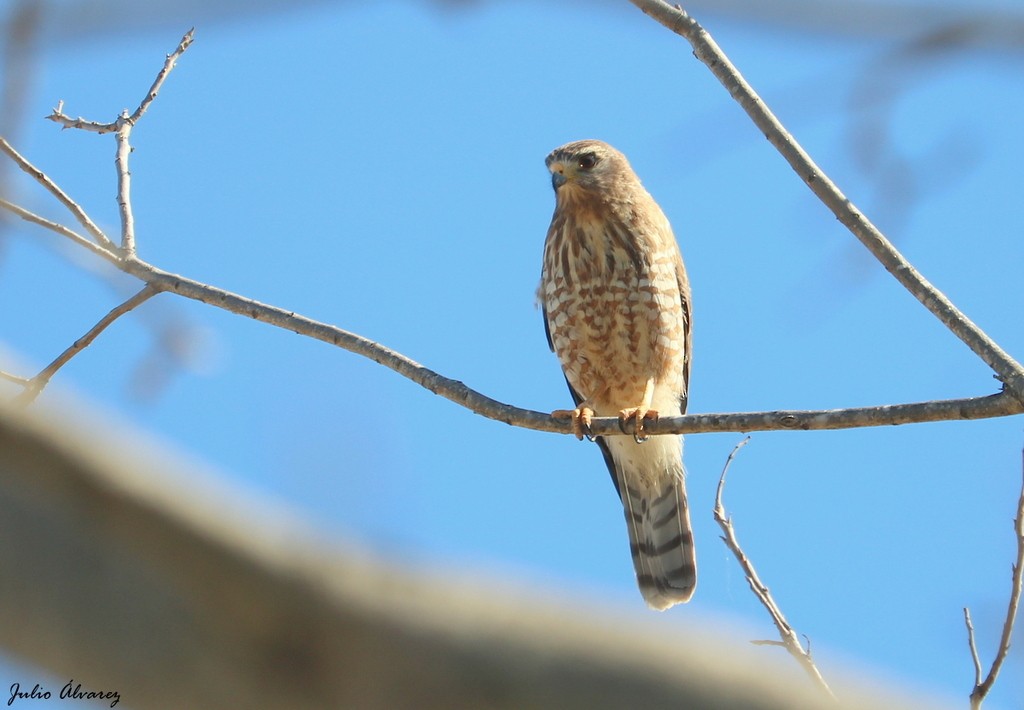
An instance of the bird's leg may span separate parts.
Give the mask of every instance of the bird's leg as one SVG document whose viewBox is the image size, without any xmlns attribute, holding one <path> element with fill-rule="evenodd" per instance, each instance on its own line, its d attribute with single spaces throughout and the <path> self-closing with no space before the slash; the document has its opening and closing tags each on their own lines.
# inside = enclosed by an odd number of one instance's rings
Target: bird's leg
<svg viewBox="0 0 1024 710">
<path fill-rule="evenodd" d="M 641 405 L 624 409 L 619 412 L 620 428 L 627 433 L 626 425 L 631 418 L 635 420 L 633 431 L 635 441 L 640 444 L 650 438 L 644 431 L 643 421 L 647 419 L 658 420 L 659 412 L 651 409 L 654 391 L 655 380 L 652 376 L 646 383 Z"/>
</svg>

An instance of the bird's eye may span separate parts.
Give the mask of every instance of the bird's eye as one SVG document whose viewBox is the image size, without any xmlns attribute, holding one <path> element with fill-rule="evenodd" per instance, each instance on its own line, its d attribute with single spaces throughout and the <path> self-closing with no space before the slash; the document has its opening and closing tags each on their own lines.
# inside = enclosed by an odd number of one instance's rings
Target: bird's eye
<svg viewBox="0 0 1024 710">
<path fill-rule="evenodd" d="M 596 155 L 592 153 L 587 153 L 579 157 L 578 164 L 579 168 L 583 170 L 590 170 L 596 165 L 597 161 Z"/>
</svg>

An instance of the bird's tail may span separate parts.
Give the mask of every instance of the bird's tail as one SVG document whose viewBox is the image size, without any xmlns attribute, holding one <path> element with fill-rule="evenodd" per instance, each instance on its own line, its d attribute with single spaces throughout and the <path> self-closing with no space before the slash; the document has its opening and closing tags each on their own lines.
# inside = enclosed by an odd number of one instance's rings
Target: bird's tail
<svg viewBox="0 0 1024 710">
<path fill-rule="evenodd" d="M 676 604 L 689 601 L 696 587 L 696 560 L 686 495 L 679 443 L 673 442 L 667 457 L 654 450 L 669 443 L 670 437 L 656 437 L 640 445 L 623 437 L 614 437 L 623 440 L 620 447 L 637 447 L 627 455 L 614 456 L 617 481 L 624 508 L 632 556 L 640 590 L 648 606 L 657 610 L 664 610 Z M 642 473 L 635 469 L 642 466 Z"/>
</svg>

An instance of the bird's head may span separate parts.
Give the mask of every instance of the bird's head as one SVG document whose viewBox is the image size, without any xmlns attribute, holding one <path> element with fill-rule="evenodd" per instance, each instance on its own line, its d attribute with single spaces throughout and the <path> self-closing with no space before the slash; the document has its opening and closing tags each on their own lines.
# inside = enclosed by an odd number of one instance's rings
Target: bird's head
<svg viewBox="0 0 1024 710">
<path fill-rule="evenodd" d="M 625 155 L 606 143 L 596 140 L 581 140 L 564 145 L 552 151 L 547 157 L 545 162 L 551 174 L 552 184 L 556 194 L 580 190 L 586 193 L 608 193 L 626 176 L 634 176 Z"/>
</svg>

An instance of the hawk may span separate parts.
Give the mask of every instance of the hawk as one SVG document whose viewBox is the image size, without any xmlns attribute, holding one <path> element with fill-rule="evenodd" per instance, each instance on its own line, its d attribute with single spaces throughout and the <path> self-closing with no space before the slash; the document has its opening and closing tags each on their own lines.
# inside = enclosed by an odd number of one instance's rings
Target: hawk
<svg viewBox="0 0 1024 710">
<path fill-rule="evenodd" d="M 686 410 L 691 348 L 690 287 L 682 258 L 667 217 L 642 185 L 623 154 L 604 142 L 584 139 L 555 149 L 546 158 L 556 196 L 556 205 L 544 247 L 540 297 L 549 346 L 558 357 L 575 404 L 574 410 L 558 410 L 551 415 L 572 418 L 574 431 L 581 440 L 594 416 L 618 416 L 623 430 L 634 435 L 596 438 L 623 506 L 638 585 L 647 605 L 660 611 L 691 599 L 696 583 L 696 562 L 684 482 L 681 436 L 669 435 L 647 436 L 644 421 L 681 414 Z"/>
</svg>

